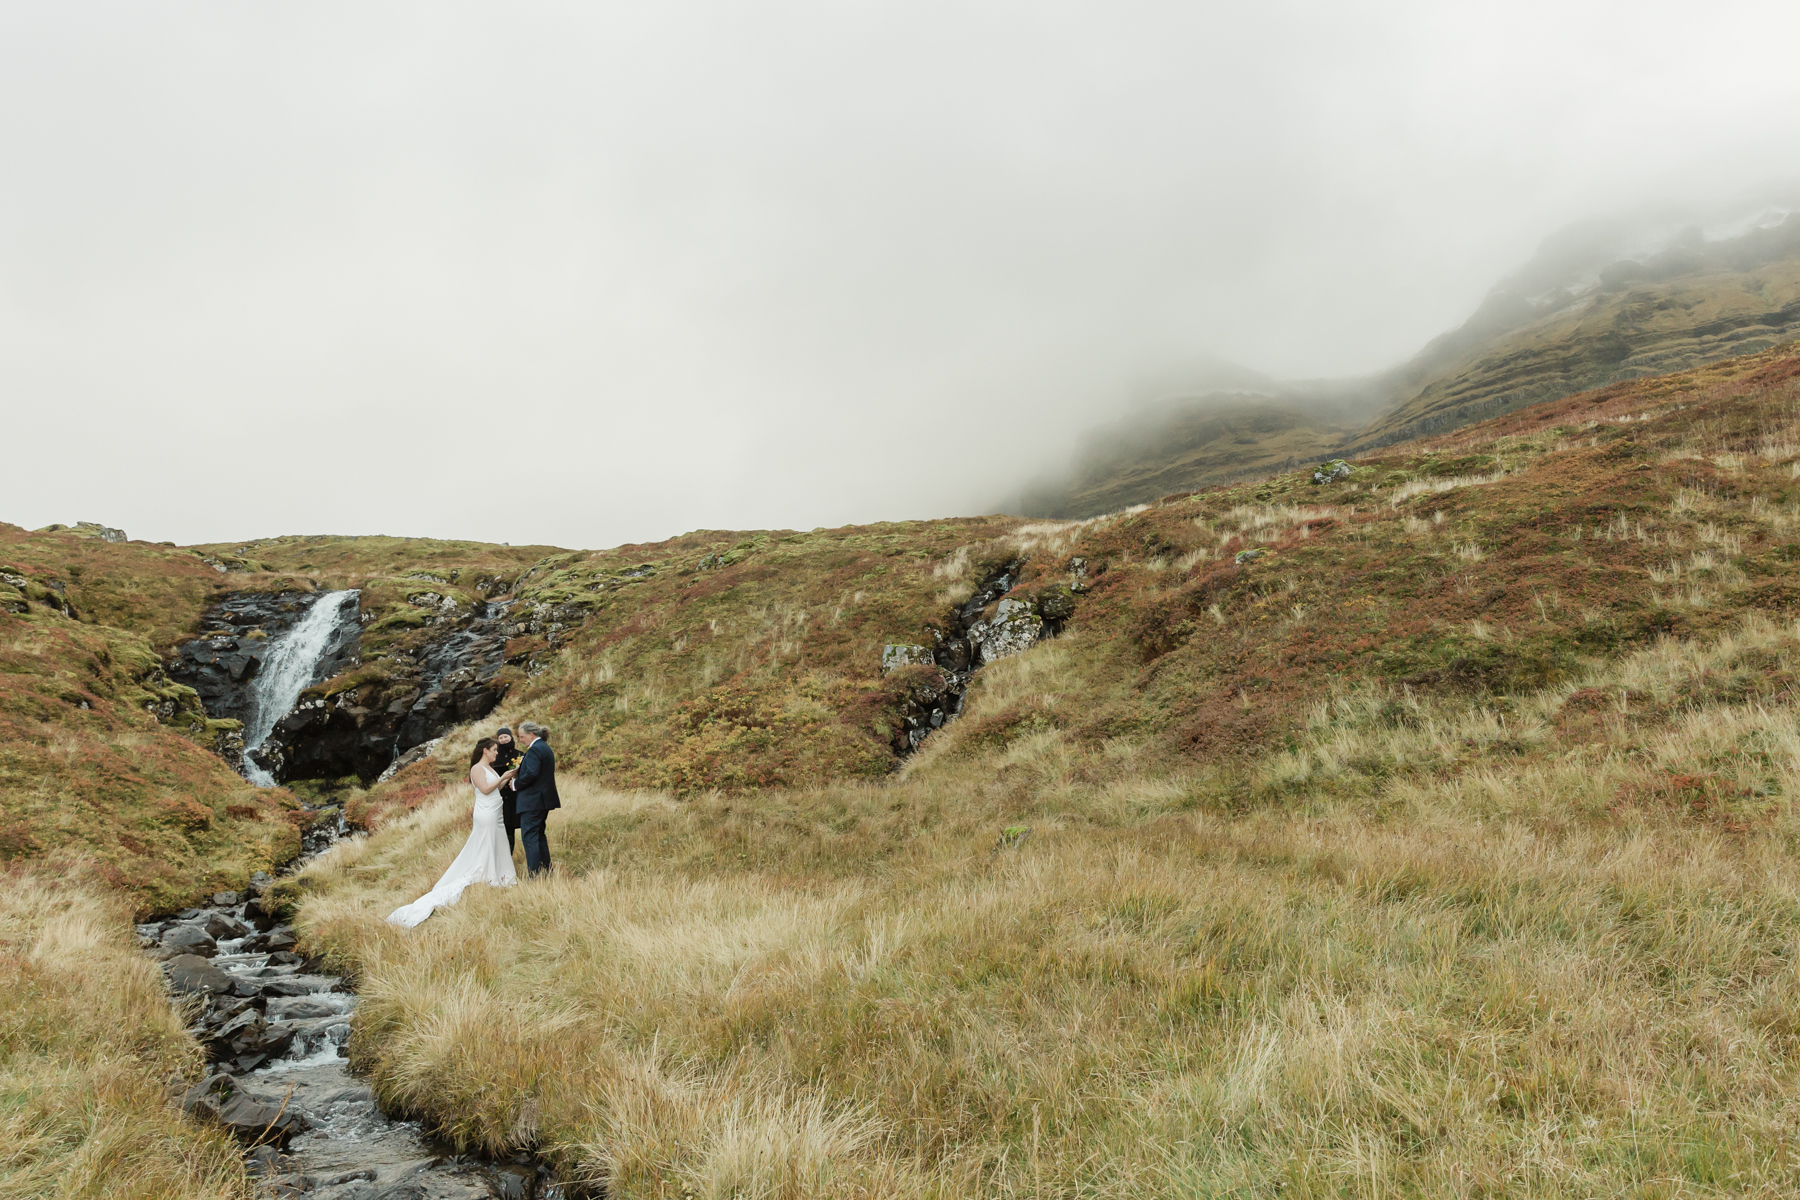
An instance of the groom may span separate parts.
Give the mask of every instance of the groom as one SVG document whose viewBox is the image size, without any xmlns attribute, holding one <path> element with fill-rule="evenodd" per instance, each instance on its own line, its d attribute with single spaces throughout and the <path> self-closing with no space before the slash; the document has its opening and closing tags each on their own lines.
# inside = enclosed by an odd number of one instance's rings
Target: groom
<svg viewBox="0 0 1800 1200">
<path fill-rule="evenodd" d="M 525 753 L 515 778 L 519 827 L 524 847 L 529 875 L 536 876 L 549 870 L 551 862 L 545 827 L 548 812 L 561 807 L 555 781 L 555 757 L 543 735 L 549 731 L 535 722 L 525 721 L 519 725 L 518 732 L 525 746 Z"/>
</svg>

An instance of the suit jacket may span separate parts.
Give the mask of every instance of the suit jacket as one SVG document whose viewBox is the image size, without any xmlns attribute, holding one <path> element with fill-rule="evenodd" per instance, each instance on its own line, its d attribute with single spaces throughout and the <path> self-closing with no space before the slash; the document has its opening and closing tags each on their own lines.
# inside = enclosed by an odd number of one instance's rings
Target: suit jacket
<svg viewBox="0 0 1800 1200">
<path fill-rule="evenodd" d="M 560 800 L 555 783 L 555 758 L 548 743 L 540 738 L 530 746 L 515 778 L 517 798 L 516 804 L 519 813 L 548 811 L 560 808 Z"/>
</svg>

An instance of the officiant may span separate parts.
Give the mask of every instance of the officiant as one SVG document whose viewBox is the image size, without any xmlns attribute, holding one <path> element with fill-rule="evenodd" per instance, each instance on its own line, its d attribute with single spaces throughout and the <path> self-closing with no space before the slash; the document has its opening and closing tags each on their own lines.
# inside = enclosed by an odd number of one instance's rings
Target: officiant
<svg viewBox="0 0 1800 1200">
<path fill-rule="evenodd" d="M 497 774 L 503 774 L 519 764 L 524 754 L 515 744 L 513 733 L 509 727 L 501 727 L 496 734 L 498 753 L 493 766 Z M 519 826 L 516 789 L 513 782 L 509 780 L 501 789 L 504 825 L 510 853 L 516 847 L 516 836 Z"/>
</svg>

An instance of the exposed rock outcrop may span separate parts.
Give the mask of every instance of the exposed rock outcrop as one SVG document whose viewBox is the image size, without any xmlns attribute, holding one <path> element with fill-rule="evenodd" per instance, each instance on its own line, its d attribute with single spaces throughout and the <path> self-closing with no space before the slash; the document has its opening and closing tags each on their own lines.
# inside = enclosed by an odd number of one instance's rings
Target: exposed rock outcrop
<svg viewBox="0 0 1800 1200">
<path fill-rule="evenodd" d="M 200 622 L 201 636 L 177 646 L 167 668 L 170 677 L 195 689 L 209 716 L 247 721 L 252 714 L 250 686 L 275 643 L 304 617 L 317 598 L 314 592 L 291 590 L 271 593 L 245 592 L 228 594 L 206 611 Z M 332 676 L 355 664 L 359 650 L 357 622 L 343 621 L 339 634 L 318 666 L 319 678 Z"/>
<path fill-rule="evenodd" d="M 1075 592 L 1070 585 L 1051 584 L 1025 596 L 1007 596 L 1017 583 L 1021 563 L 1014 560 L 988 574 L 933 633 L 933 646 L 899 643 L 883 647 L 882 674 L 896 676 L 908 688 L 902 703 L 902 726 L 894 735 L 892 745 L 901 755 L 912 751 L 932 732 L 954 719 L 961 709 L 970 678 L 979 667 L 1019 653 L 1042 638 L 1057 633 L 1074 611 Z"/>
<path fill-rule="evenodd" d="M 277 724 L 258 755 L 258 761 L 278 779 L 356 777 L 368 784 L 378 779 L 399 756 L 442 735 L 448 728 L 486 716 L 505 694 L 505 683 L 494 678 L 505 664 L 507 639 L 522 625 L 512 615 L 513 601 L 478 602 L 465 608 L 445 607 L 441 595 L 431 606 L 438 618 L 428 639 L 413 649 L 399 651 L 361 671 L 331 679 L 303 694 L 297 706 Z"/>
</svg>

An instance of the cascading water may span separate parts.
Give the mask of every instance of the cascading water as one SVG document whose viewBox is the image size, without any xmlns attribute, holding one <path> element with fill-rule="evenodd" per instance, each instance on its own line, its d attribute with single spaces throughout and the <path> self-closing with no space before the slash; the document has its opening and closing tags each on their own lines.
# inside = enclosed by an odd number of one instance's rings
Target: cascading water
<svg viewBox="0 0 1800 1200">
<path fill-rule="evenodd" d="M 263 745 L 279 721 L 290 712 L 303 691 L 313 683 L 318 664 L 332 646 L 342 620 L 343 609 L 360 594 L 355 590 L 327 592 L 316 600 L 303 618 L 272 647 L 251 685 L 251 709 L 245 732 L 243 765 L 245 777 L 258 786 L 273 787 L 278 781 L 253 759 L 253 753 Z"/>
</svg>

